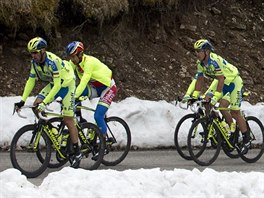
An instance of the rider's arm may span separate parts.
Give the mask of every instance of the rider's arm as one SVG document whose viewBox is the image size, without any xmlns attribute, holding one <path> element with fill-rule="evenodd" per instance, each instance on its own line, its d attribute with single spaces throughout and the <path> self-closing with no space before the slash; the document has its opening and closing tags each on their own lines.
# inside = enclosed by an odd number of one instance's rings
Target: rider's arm
<svg viewBox="0 0 264 198">
<path fill-rule="evenodd" d="M 216 89 L 218 82 L 217 78 L 216 80 L 215 78 L 207 90 L 204 95 L 206 95 L 204 96 L 208 95 L 212 96 L 214 93 Z"/>
<path fill-rule="evenodd" d="M 190 96 L 193 92 L 195 88 L 195 85 L 197 80 L 195 79 L 193 79 L 187 90 L 185 94 L 186 95 Z"/>
<path fill-rule="evenodd" d="M 224 79 L 225 81 L 224 75 L 219 75 L 221 76 L 216 76 L 216 78 L 218 81 L 217 87 L 216 88 L 216 92 L 222 92 L 224 85 Z"/>
<path fill-rule="evenodd" d="M 197 61 L 197 72 L 196 76 L 195 76 L 197 80 L 195 86 L 195 90 L 192 95 L 193 98 L 198 98 L 199 95 L 202 89 L 204 82 L 204 71 L 202 66 L 200 62 L 201 61 Z"/>
<path fill-rule="evenodd" d="M 91 78 L 93 65 L 86 63 L 87 64 L 83 66 L 83 72 L 84 70 L 82 78 L 81 77 L 80 82 L 76 90 L 75 97 L 78 98 L 79 98 L 86 87 L 88 83 Z"/>
<path fill-rule="evenodd" d="M 198 76 L 195 86 L 195 90 L 192 95 L 194 99 L 195 98 L 199 98 L 198 97 L 202 89 L 202 87 L 204 83 L 204 76 L 200 74 L 198 74 Z"/>
<path fill-rule="evenodd" d="M 33 68 L 33 66 L 31 66 L 30 76 L 29 77 L 26 83 L 23 93 L 22 98 L 21 100 L 25 102 L 28 97 L 32 91 L 35 85 L 36 80 L 36 76 L 35 71 Z"/>
<path fill-rule="evenodd" d="M 216 78 L 218 81 L 217 88 L 216 86 L 216 91 L 214 93 L 214 97 L 213 95 L 214 100 L 218 101 L 221 97 L 222 96 L 222 92 L 224 84 L 224 79 L 225 79 L 223 75 L 218 75 L 220 76 L 216 76 Z"/>
<path fill-rule="evenodd" d="M 185 94 L 185 96 L 191 96 L 191 95 L 195 89 L 195 85 L 197 80 L 198 74 L 196 73 L 192 81 L 187 90 Z"/>
</svg>

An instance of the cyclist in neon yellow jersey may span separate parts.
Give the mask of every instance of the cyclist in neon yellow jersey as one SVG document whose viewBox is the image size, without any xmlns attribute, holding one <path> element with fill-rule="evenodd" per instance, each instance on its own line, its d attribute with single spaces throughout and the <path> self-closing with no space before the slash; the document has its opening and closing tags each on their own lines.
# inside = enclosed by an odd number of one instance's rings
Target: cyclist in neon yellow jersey
<svg viewBox="0 0 264 198">
<path fill-rule="evenodd" d="M 23 105 L 24 107 L 25 102 L 32 91 L 35 85 L 37 79 L 48 83 L 40 92 L 34 102 L 34 105 L 38 106 L 37 109 L 39 111 L 44 111 L 47 104 L 50 103 L 58 97 L 62 97 L 63 113 L 63 119 L 69 130 L 74 150 L 74 154 L 70 158 L 71 166 L 75 168 L 79 166 L 80 161 L 82 157 L 79 147 L 78 142 L 78 132 L 73 119 L 74 113 L 73 109 L 74 107 L 74 95 L 76 87 L 75 84 L 75 77 L 74 72 L 68 61 L 64 61 L 53 53 L 46 51 L 47 43 L 43 38 L 39 37 L 35 37 L 29 41 L 27 47 L 32 57 L 30 74 L 25 86 L 21 101 L 15 104 L 16 110 L 17 112 Z"/>
<path fill-rule="evenodd" d="M 197 81 L 198 75 L 198 73 L 196 73 L 184 96 L 182 100 L 182 103 L 185 103 L 191 101 L 194 97 L 191 95 L 194 93 L 195 89 L 195 85 Z M 230 132 L 234 133 L 236 129 L 236 125 L 234 121 L 233 123 L 232 115 L 231 117 L 230 113 L 224 110 L 220 110 L 225 119 L 226 123 L 227 122 Z M 214 91 L 215 92 L 218 81 L 219 80 L 215 79 L 213 81 L 205 93 L 203 94 L 202 98 L 204 98 L 207 96 L 213 95 Z M 229 95 L 228 93 L 221 98 L 223 99 L 219 101 L 219 107 L 226 108 L 230 105 L 230 93 Z"/>
<path fill-rule="evenodd" d="M 114 80 L 112 77 L 112 71 L 103 63 L 95 57 L 84 54 L 84 46 L 82 42 L 78 41 L 73 41 L 67 45 L 66 49 L 66 53 L 70 60 L 72 66 L 76 72 L 80 80 L 80 82 L 76 90 L 75 96 L 77 99 L 82 96 L 86 96 L 90 99 L 97 97 L 100 97 L 99 101 L 94 114 L 94 118 L 104 137 L 106 136 L 107 129 L 106 124 L 104 119 L 105 115 L 111 104 L 117 92 L 117 88 Z M 80 111 L 77 115 L 81 116 Z"/>
<path fill-rule="evenodd" d="M 198 59 L 197 62 L 197 80 L 195 84 L 195 89 L 193 93 L 193 97 L 198 97 L 202 88 L 204 81 L 204 77 L 205 75 L 214 79 L 213 83 L 216 83 L 211 87 L 216 87 L 214 93 L 210 92 L 206 95 L 206 100 L 210 101 L 211 105 L 215 105 L 221 98 L 221 102 L 229 104 L 229 101 L 224 101 L 223 96 L 228 96 L 230 99 L 231 117 L 228 112 L 225 112 L 226 115 L 224 115 L 228 123 L 232 122 L 231 121 L 232 117 L 236 120 L 243 137 L 243 144 L 240 149 L 241 153 L 245 154 L 249 148 L 251 143 L 250 133 L 249 132 L 245 121 L 241 113 L 240 109 L 242 97 L 243 82 L 236 67 L 228 62 L 220 56 L 214 53 L 214 49 L 209 41 L 205 39 L 200 39 L 194 43 L 194 47 Z"/>
</svg>

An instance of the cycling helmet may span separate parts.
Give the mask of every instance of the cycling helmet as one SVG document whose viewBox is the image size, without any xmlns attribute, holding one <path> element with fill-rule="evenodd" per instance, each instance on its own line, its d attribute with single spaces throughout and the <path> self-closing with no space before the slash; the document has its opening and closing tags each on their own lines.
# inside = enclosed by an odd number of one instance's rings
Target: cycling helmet
<svg viewBox="0 0 264 198">
<path fill-rule="evenodd" d="M 212 44 L 207 40 L 205 39 L 199 39 L 201 40 L 197 40 L 194 44 L 194 49 L 197 49 L 195 50 L 200 49 L 208 49 L 212 51 L 214 51 Z"/>
<path fill-rule="evenodd" d="M 36 38 L 31 39 L 28 43 L 27 47 L 29 52 L 31 53 L 32 52 L 38 52 L 42 49 L 47 47 L 47 43 L 43 38 L 39 37 L 34 37 Z"/>
<path fill-rule="evenodd" d="M 68 56 L 78 54 L 79 52 L 83 52 L 84 50 L 84 46 L 82 42 L 76 41 L 72 41 L 74 42 L 69 43 L 66 48 L 66 55 Z"/>
</svg>

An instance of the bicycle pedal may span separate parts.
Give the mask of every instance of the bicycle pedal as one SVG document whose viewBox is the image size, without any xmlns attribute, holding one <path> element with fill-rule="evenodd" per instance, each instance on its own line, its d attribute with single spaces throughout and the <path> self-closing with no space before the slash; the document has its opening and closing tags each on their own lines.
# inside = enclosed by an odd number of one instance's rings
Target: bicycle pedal
<svg viewBox="0 0 264 198">
<path fill-rule="evenodd" d="M 86 153 L 91 150 L 88 148 L 83 148 L 85 149 L 81 149 L 80 152 L 82 153 Z"/>
<path fill-rule="evenodd" d="M 111 145 L 117 141 L 113 140 L 115 139 L 111 137 L 107 139 L 106 142 L 107 145 Z"/>
</svg>

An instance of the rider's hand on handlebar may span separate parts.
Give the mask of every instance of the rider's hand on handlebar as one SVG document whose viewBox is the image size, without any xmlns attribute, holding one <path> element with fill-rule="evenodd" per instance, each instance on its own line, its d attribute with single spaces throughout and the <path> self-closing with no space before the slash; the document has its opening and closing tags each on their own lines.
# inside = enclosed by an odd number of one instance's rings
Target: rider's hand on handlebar
<svg viewBox="0 0 264 198">
<path fill-rule="evenodd" d="M 89 97 L 85 96 L 81 96 L 77 98 L 75 98 L 75 104 L 77 104 L 87 99 Z"/>
<path fill-rule="evenodd" d="M 43 103 L 38 104 L 38 108 L 37 106 L 38 111 L 44 111 L 46 107 L 45 103 L 41 102 Z"/>
<path fill-rule="evenodd" d="M 210 104 L 213 106 L 215 106 L 217 102 L 217 99 L 214 97 L 212 97 L 210 101 Z"/>
<path fill-rule="evenodd" d="M 21 100 L 20 102 L 14 103 L 14 109 L 15 111 L 19 111 L 21 108 L 22 107 L 24 106 L 25 102 Z"/>
<path fill-rule="evenodd" d="M 192 99 L 189 95 L 185 95 L 182 100 L 181 102 L 184 103 L 188 102 L 191 98 Z"/>
</svg>

